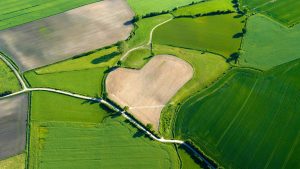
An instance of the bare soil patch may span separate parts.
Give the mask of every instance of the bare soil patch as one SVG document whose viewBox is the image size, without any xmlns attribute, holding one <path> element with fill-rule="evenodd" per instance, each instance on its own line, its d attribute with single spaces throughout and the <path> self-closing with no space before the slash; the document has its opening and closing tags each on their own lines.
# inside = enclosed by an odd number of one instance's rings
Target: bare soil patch
<svg viewBox="0 0 300 169">
<path fill-rule="evenodd" d="M 161 111 L 166 103 L 171 99 L 182 86 L 192 78 L 193 74 L 193 68 L 186 62 L 176 57 L 169 55 L 158 55 L 149 61 L 141 70 L 137 70 L 121 68 L 117 69 L 109 74 L 106 80 L 106 82 L 108 97 L 122 106 L 128 106 L 130 114 L 131 113 L 138 119 L 145 124 L 151 123 L 156 130 L 158 129 L 160 116 Z"/>
<path fill-rule="evenodd" d="M 26 139 L 26 126 L 28 107 L 28 97 L 27 93 L 22 95 L 16 96 L 12 98 L 1 100 L 0 101 L 0 159 L 4 159 L 11 156 L 18 154 L 24 151 L 25 147 Z"/>
<path fill-rule="evenodd" d="M 132 24 L 129 22 L 135 14 L 130 9 L 125 0 L 106 0 L 88 5 L 53 16 L 40 20 L 19 26 L 6 30 L 0 32 L 0 50 L 12 56 L 22 71 L 28 70 L 49 64 L 89 51 L 109 45 L 125 39 L 128 37 L 132 29 Z"/>
</svg>

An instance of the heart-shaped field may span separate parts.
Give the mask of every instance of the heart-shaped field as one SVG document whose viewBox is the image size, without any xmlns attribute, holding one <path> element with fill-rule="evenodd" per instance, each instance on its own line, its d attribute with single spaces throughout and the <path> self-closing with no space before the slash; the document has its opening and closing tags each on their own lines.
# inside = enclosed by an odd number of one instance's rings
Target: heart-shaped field
<svg viewBox="0 0 300 169">
<path fill-rule="evenodd" d="M 193 75 L 193 70 L 192 66 L 183 60 L 171 55 L 157 55 L 146 64 L 142 69 L 138 70 L 119 68 L 109 74 L 106 80 L 106 85 L 109 98 L 123 107 L 128 106 L 129 108 L 129 112 L 139 120 L 145 124 L 151 123 L 156 131 L 158 129 L 161 110 L 183 85 L 191 79 Z"/>
</svg>

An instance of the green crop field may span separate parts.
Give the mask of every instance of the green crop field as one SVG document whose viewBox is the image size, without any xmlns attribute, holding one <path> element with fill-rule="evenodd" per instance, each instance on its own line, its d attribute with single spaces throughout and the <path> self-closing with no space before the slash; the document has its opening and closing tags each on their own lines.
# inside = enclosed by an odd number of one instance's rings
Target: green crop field
<svg viewBox="0 0 300 169">
<path fill-rule="evenodd" d="M 160 168 L 179 168 L 179 160 L 174 146 L 160 143 L 152 141 L 144 136 L 144 134 L 131 126 L 118 114 L 104 111 L 97 103 L 89 103 L 82 100 L 56 94 L 52 94 L 47 92 L 33 92 L 31 106 L 31 122 L 29 162 L 29 168 L 111 168 L 109 169 L 118 168 L 143 168 L 147 169 Z"/>
<path fill-rule="evenodd" d="M 1 94 L 5 92 L 15 92 L 21 89 L 21 87 L 18 81 L 18 80 L 12 70 L 7 66 L 5 62 L 3 62 L 0 58 L 0 94 Z"/>
<path fill-rule="evenodd" d="M 100 109 L 99 105 L 95 103 L 87 102 L 86 100 L 76 99 L 68 96 L 46 92 L 33 92 L 31 98 L 32 96 L 31 103 L 31 120 L 36 121 L 60 121 L 83 122 L 88 122 L 99 123 L 108 115 L 106 111 Z"/>
<path fill-rule="evenodd" d="M 180 109 L 177 116 L 175 134 L 177 138 L 186 139 L 190 139 L 202 149 L 207 154 L 226 168 L 263 168 L 267 169 L 280 168 L 299 168 L 300 139 L 299 134 L 300 107 L 299 103 L 300 99 L 300 82 L 299 78 L 300 68 L 300 61 L 299 60 L 281 66 L 266 72 L 262 73 L 246 69 L 235 69 L 229 73 L 225 78 L 208 90 L 192 97 L 183 104 Z"/>
<path fill-rule="evenodd" d="M 245 66 L 253 67 L 261 69 L 266 70 L 278 65 L 300 58 L 299 44 L 300 40 L 300 25 L 297 25 L 292 28 L 288 29 L 265 17 L 261 15 L 256 15 L 249 18 L 247 25 L 247 32 L 244 38 L 242 48 L 242 54 L 240 60 L 240 65 Z"/>
<path fill-rule="evenodd" d="M 36 0 L 2 0 L 0 3 L 0 30 L 6 29 L 12 27 L 26 23 L 46 17 L 67 11 L 68 10 L 82 6 L 88 4 L 99 1 L 100 0 L 74 0 L 70 1 L 64 0 L 42 0 L 44 1 Z"/>
<path fill-rule="evenodd" d="M 229 67 L 224 58 L 214 54 L 208 53 L 203 53 L 198 51 L 178 48 L 160 45 L 154 45 L 153 51 L 155 55 L 162 54 L 168 54 L 176 56 L 184 60 L 192 65 L 194 72 L 193 78 L 182 87 L 171 100 L 168 105 L 164 108 L 161 116 L 160 127 L 160 132 L 165 136 L 170 137 L 171 133 L 172 123 L 173 117 L 175 114 L 176 107 L 189 97 L 194 94 L 200 91 L 213 83 L 222 76 L 222 75 Z"/>
<path fill-rule="evenodd" d="M 160 15 L 153 17 L 143 19 L 138 21 L 136 24 L 137 29 L 135 30 L 134 35 L 130 40 L 126 42 L 127 49 L 128 48 L 132 48 L 143 45 L 147 44 L 149 40 L 150 36 L 151 35 L 149 35 L 152 29 L 157 25 L 167 20 L 172 18 L 172 15 L 168 14 L 164 15 Z"/>
<path fill-rule="evenodd" d="M 187 5 L 192 3 L 193 2 L 198 2 L 202 0 L 162 0 L 164 1 L 158 0 L 127 0 L 129 4 L 134 11 L 137 15 L 145 15 L 154 12 L 159 12 L 171 10 L 174 8 Z"/>
<path fill-rule="evenodd" d="M 108 68 L 112 66 L 116 63 L 120 56 L 117 47 L 111 47 L 113 48 L 104 49 L 97 52 L 80 57 L 71 59 L 38 69 L 27 72 L 24 74 L 26 79 L 27 79 L 32 87 L 43 87 L 59 89 L 91 96 L 100 96 L 103 88 L 102 83 L 104 75 Z"/>
<path fill-rule="evenodd" d="M 189 6 L 180 8 L 173 12 L 171 13 L 175 16 L 193 16 L 199 14 L 206 14 L 211 12 L 222 11 L 235 11 L 234 7 L 233 9 L 233 2 L 232 4 L 231 0 L 211 0 L 209 1 L 204 1 L 204 2 Z"/>
<path fill-rule="evenodd" d="M 296 0 L 240 0 L 243 6 L 244 6 L 255 11 L 265 14 L 282 23 L 288 26 L 292 26 L 300 22 L 300 12 L 299 8 L 300 4 L 300 1 Z"/>
<path fill-rule="evenodd" d="M 240 46 L 241 40 L 244 17 L 234 17 L 238 14 L 229 14 L 225 15 L 219 15 L 202 17 L 194 18 L 181 18 L 175 19 L 163 25 L 155 30 L 153 40 L 154 44 L 158 44 L 167 45 L 186 48 L 200 50 L 206 50 L 223 55 L 227 57 L 233 53 L 237 52 Z"/>
<path fill-rule="evenodd" d="M 19 154 L 21 155 L 17 155 L 4 160 L 1 160 L 0 163 L 0 169 L 25 169 L 25 154 Z"/>
</svg>

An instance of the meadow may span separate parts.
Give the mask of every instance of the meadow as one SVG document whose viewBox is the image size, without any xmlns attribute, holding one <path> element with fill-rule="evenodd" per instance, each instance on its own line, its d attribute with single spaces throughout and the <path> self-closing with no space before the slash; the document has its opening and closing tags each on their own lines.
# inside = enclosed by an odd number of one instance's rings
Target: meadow
<svg viewBox="0 0 300 169">
<path fill-rule="evenodd" d="M 224 58 L 220 56 L 214 54 L 208 53 L 203 53 L 199 51 L 185 49 L 167 46 L 161 45 L 153 45 L 153 51 L 155 55 L 164 54 L 174 55 L 175 56 L 186 61 L 187 62 L 192 65 L 194 73 L 192 79 L 185 84 L 168 103 L 163 110 L 161 115 L 160 126 L 160 132 L 166 137 L 171 137 L 172 122 L 174 118 L 176 108 L 185 100 L 192 95 L 204 89 L 213 83 L 218 79 L 223 76 L 223 73 L 226 72 L 229 67 Z"/>
<path fill-rule="evenodd" d="M 12 70 L 7 66 L 5 62 L 3 62 L 0 58 L 0 94 L 2 94 L 6 92 L 15 92 L 21 89 L 21 87 L 18 81 L 18 80 Z"/>
<path fill-rule="evenodd" d="M 32 92 L 31 97 L 31 119 L 29 120 L 36 121 L 55 121 L 76 122 L 80 122 L 99 123 L 109 114 L 100 108 L 98 103 L 88 102 L 85 100 L 77 99 L 64 95 L 46 92 Z"/>
<path fill-rule="evenodd" d="M 232 0 L 212 0 L 208 1 L 205 1 L 194 5 L 183 7 L 178 9 L 171 13 L 176 17 L 179 16 L 194 16 L 200 14 L 207 14 L 212 12 L 223 11 L 235 11 L 234 7 L 233 9 L 233 3 L 230 1 Z"/>
<path fill-rule="evenodd" d="M 103 109 L 96 103 L 89 103 L 82 100 L 56 94 L 52 94 L 47 92 L 33 92 L 32 99 L 30 139 L 29 164 L 29 168 L 92 168 L 121 168 L 146 168 L 179 168 L 180 163 L 174 146 L 155 142 L 144 136 L 144 133 L 139 131 L 133 127 L 124 119 L 118 113 L 108 112 Z"/>
<path fill-rule="evenodd" d="M 164 11 L 168 11 L 173 9 L 177 7 L 184 6 L 192 3 L 193 2 L 198 2 L 202 0 L 166 0 L 162 1 L 158 0 L 150 0 L 152 1 L 146 0 L 127 0 L 127 1 L 133 10 L 137 15 L 142 16 L 150 13 L 154 13 L 156 12 L 158 13 Z"/>
<path fill-rule="evenodd" d="M 153 28 L 157 25 L 167 20 L 172 18 L 172 15 L 168 14 L 164 14 L 166 15 L 160 15 L 148 18 L 146 18 L 142 19 L 135 23 L 136 27 L 135 31 L 134 32 L 134 36 L 132 37 L 127 41 L 126 42 L 126 49 L 130 49 L 138 46 L 145 45 L 147 44 L 150 38 L 150 33 Z"/>
<path fill-rule="evenodd" d="M 75 8 L 88 4 L 95 2 L 97 2 L 100 0 L 73 0 L 69 2 L 68 2 L 64 0 L 45 0 L 41 1 L 33 0 L 24 0 L 20 1 L 16 0 L 5 0 L 0 2 L 0 30 L 6 29 L 12 27 L 26 23 L 46 17 L 60 13 Z"/>
<path fill-rule="evenodd" d="M 296 25 L 300 20 L 300 10 L 299 12 L 300 1 L 296 0 L 279 0 L 271 1 L 273 0 L 268 1 L 264 0 L 240 0 L 243 6 L 245 6 L 250 9 L 266 15 L 285 25 L 290 27 Z"/>
<path fill-rule="evenodd" d="M 176 138 L 185 139 L 190 139 L 207 154 L 226 168 L 295 168 L 299 168 L 298 155 L 300 151 L 299 128 L 300 115 L 299 117 L 300 83 L 298 76 L 300 72 L 300 62 L 298 60 L 290 63 L 279 66 L 269 71 L 262 73 L 247 69 L 234 69 L 221 80 L 209 89 L 194 96 L 187 100 L 181 107 L 176 118 L 175 133 Z"/>
<path fill-rule="evenodd" d="M 122 64 L 123 67 L 136 69 L 140 69 L 151 59 L 152 55 L 150 50 L 146 48 L 144 49 L 139 49 L 132 52 L 128 54 L 128 55 L 125 60 Z"/>
<path fill-rule="evenodd" d="M 239 61 L 241 66 L 247 66 L 265 70 L 271 69 L 272 67 L 289 62 L 296 59 L 300 57 L 299 45 L 300 37 L 300 25 L 297 25 L 289 29 L 277 23 L 272 20 L 261 15 L 254 15 L 249 18 L 247 25 L 247 32 L 243 40 L 241 56 Z"/>
<path fill-rule="evenodd" d="M 105 87 L 102 84 L 103 79 L 107 70 L 111 67 L 115 65 L 120 56 L 119 52 L 117 47 L 113 46 L 113 47 L 106 49 L 99 50 L 82 56 L 77 57 L 61 62 L 34 70 L 25 73 L 24 75 L 31 87 L 45 87 L 63 90 L 78 93 L 95 97 L 101 95 L 103 91 L 101 90 Z"/>
<path fill-rule="evenodd" d="M 0 163 L 0 168 L 3 169 L 24 169 L 25 167 L 25 157 L 26 157 L 25 153 L 23 154 L 17 155 L 4 160 L 1 160 Z"/>
<path fill-rule="evenodd" d="M 172 46 L 205 51 L 205 50 L 222 55 L 228 57 L 233 53 L 237 52 L 240 46 L 242 35 L 242 30 L 244 26 L 244 17 L 236 17 L 237 14 L 228 14 L 222 15 L 209 16 L 194 18 L 178 18 L 171 21 L 165 24 L 158 28 L 154 32 L 153 43 Z"/>
</svg>

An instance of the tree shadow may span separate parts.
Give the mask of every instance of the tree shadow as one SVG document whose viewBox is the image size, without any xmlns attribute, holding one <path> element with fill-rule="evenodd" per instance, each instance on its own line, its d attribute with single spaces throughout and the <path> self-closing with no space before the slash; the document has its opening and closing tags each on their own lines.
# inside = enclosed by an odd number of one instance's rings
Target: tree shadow
<svg viewBox="0 0 300 169">
<path fill-rule="evenodd" d="M 119 52 L 115 52 L 108 54 L 95 59 L 91 61 L 91 63 L 96 64 L 103 63 L 101 62 L 106 62 L 118 55 L 119 55 Z"/>
<path fill-rule="evenodd" d="M 133 138 L 137 138 L 145 136 L 145 132 L 141 130 L 138 130 L 133 136 Z"/>
<path fill-rule="evenodd" d="M 109 68 L 103 72 L 106 74 L 109 73 L 117 69 L 118 68 L 120 68 L 118 66 L 114 66 L 114 67 Z"/>
<path fill-rule="evenodd" d="M 233 38 L 241 38 L 245 35 L 244 34 L 243 32 L 238 32 L 240 33 L 235 33 L 237 34 L 233 35 Z"/>
</svg>

